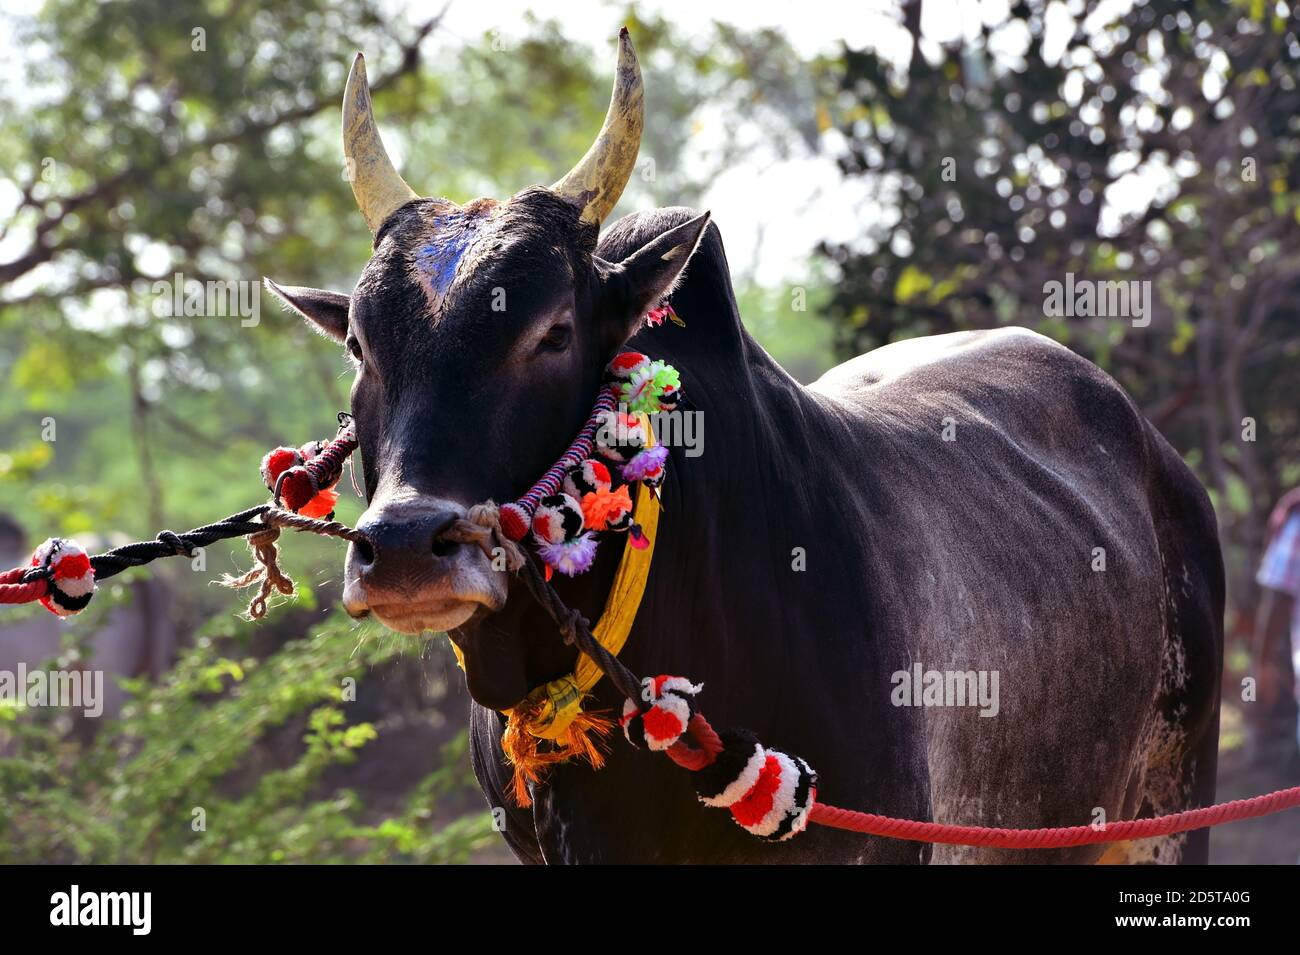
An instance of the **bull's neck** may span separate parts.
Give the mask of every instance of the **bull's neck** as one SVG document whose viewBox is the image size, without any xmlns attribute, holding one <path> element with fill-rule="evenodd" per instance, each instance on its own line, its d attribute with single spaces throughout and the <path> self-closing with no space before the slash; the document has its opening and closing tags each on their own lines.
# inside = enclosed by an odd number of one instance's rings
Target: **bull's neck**
<svg viewBox="0 0 1300 955">
<path fill-rule="evenodd" d="M 737 315 L 710 328 L 693 328 L 691 323 L 709 320 L 683 308 L 687 329 L 667 325 L 641 331 L 629 345 L 679 368 L 686 398 L 679 412 L 661 420 L 659 430 L 671 453 L 650 580 L 626 654 L 635 671 L 662 672 L 687 666 L 692 632 L 740 601 L 780 600 L 780 592 L 758 593 L 751 585 L 764 566 L 778 562 L 786 569 L 799 542 L 773 539 L 772 527 L 813 527 L 828 515 L 815 513 L 825 499 L 806 487 L 805 468 L 810 466 L 807 425 L 826 414 L 821 405 L 745 332 Z M 576 653 L 560 644 L 554 625 L 529 599 L 530 609 L 517 617 L 522 646 L 527 650 L 529 684 L 538 685 L 570 669 Z M 562 598 L 595 622 L 603 610 L 626 539 L 604 534 L 594 570 L 575 579 L 555 581 Z M 747 580 L 746 564 L 756 573 Z"/>
</svg>

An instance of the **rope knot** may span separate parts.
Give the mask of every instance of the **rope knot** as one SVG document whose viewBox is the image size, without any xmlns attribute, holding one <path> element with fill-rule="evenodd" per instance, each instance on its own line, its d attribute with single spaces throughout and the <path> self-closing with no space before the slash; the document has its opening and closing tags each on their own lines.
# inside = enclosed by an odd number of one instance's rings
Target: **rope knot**
<svg viewBox="0 0 1300 955">
<path fill-rule="evenodd" d="M 259 591 L 249 602 L 247 614 L 250 619 L 262 619 L 267 611 L 267 601 L 274 590 L 288 597 L 295 592 L 293 581 L 279 568 L 277 543 L 282 528 L 334 537 L 354 543 L 366 541 L 364 533 L 336 521 L 313 518 L 266 505 L 261 512 L 259 521 L 262 526 L 246 535 L 246 540 L 257 564 L 249 571 L 238 577 L 225 576 L 220 582 L 223 586 L 240 589 L 260 583 Z"/>
<path fill-rule="evenodd" d="M 586 617 L 578 610 L 569 608 L 562 621 L 556 621 L 559 631 L 565 645 L 572 646 L 577 642 L 578 634 L 584 629 L 590 629 L 590 624 Z"/>
<path fill-rule="evenodd" d="M 174 555 L 192 558 L 195 554 L 195 547 L 189 544 L 177 534 L 169 530 L 163 530 L 155 537 L 158 541 L 171 549 Z"/>
<path fill-rule="evenodd" d="M 526 558 L 519 544 L 510 538 L 502 528 L 501 519 L 501 510 L 495 502 L 489 500 L 469 507 L 465 517 L 458 521 L 442 536 L 446 539 L 478 544 L 490 560 L 495 559 L 494 548 L 499 548 L 506 561 L 506 570 L 511 573 L 519 571 L 524 564 Z"/>
</svg>

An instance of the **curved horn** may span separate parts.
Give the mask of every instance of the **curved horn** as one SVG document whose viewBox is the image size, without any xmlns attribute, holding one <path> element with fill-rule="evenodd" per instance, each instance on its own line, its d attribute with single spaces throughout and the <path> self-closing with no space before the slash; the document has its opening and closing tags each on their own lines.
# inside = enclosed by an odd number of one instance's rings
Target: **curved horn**
<svg viewBox="0 0 1300 955">
<path fill-rule="evenodd" d="M 644 91 L 638 62 L 627 29 L 623 28 L 619 35 L 619 57 L 610 105 L 602 128 L 595 141 L 577 165 L 551 188 L 558 194 L 585 202 L 582 217 L 585 221 L 599 225 L 615 206 L 633 171 L 644 125 Z"/>
<path fill-rule="evenodd" d="M 363 54 L 357 53 L 351 68 L 344 93 L 342 132 L 347 174 L 361 212 L 373 234 L 377 234 L 385 219 L 399 207 L 418 196 L 397 172 L 386 152 L 373 117 L 372 104 Z"/>
</svg>

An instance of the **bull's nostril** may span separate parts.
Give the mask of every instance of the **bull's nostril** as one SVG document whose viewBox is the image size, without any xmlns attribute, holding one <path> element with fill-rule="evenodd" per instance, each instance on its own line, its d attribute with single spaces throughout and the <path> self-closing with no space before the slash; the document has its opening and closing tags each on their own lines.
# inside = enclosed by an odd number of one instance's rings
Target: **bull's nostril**
<svg viewBox="0 0 1300 955">
<path fill-rule="evenodd" d="M 432 546 L 432 552 L 435 557 L 443 558 L 451 556 L 459 545 L 456 541 L 445 539 L 441 537 L 435 537 Z"/>
<path fill-rule="evenodd" d="M 353 546 L 356 550 L 363 564 L 372 565 L 375 559 L 375 554 L 372 545 L 367 541 L 363 539 L 353 541 Z"/>
</svg>

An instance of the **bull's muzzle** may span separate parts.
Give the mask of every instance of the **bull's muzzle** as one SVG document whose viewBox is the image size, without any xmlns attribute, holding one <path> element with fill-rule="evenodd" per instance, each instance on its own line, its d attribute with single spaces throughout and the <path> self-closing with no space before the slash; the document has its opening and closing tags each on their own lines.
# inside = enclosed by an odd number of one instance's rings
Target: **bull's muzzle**
<svg viewBox="0 0 1300 955">
<path fill-rule="evenodd" d="M 463 625 L 480 607 L 498 611 L 505 603 L 507 575 L 495 569 L 481 547 L 449 538 L 448 533 L 465 514 L 463 505 L 405 490 L 374 500 L 357 525 L 367 542 L 351 544 L 348 552 L 343 600 L 346 611 L 355 618 L 372 613 L 386 626 L 401 633 L 450 630 Z"/>
</svg>

